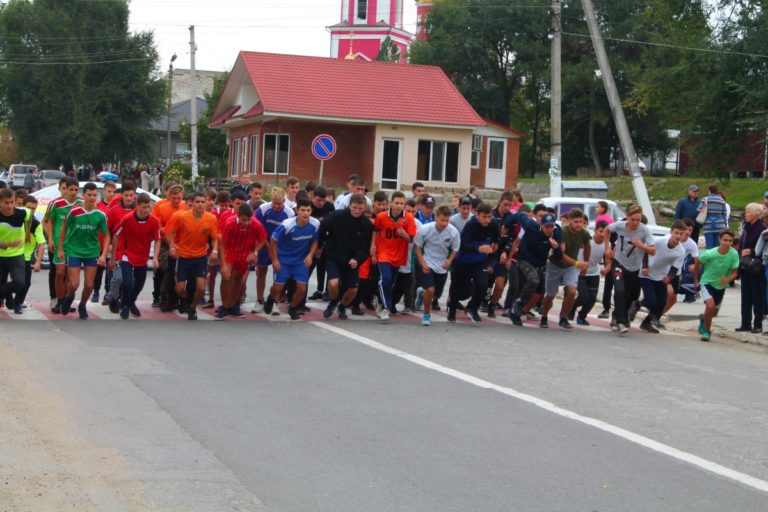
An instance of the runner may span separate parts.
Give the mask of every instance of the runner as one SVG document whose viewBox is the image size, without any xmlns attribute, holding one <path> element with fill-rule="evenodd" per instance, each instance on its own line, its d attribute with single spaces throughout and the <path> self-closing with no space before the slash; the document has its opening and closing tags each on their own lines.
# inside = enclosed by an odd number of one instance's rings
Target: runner
<svg viewBox="0 0 768 512">
<path fill-rule="evenodd" d="M 134 212 L 137 208 L 136 195 L 136 188 L 134 182 L 130 181 L 125 181 L 122 186 L 121 195 L 112 201 L 107 212 L 107 223 L 111 238 L 114 244 L 114 237 L 115 233 L 123 219 L 129 214 Z M 122 286 L 122 265 L 119 265 L 119 260 L 111 260 L 111 256 L 114 252 L 112 248 L 108 248 L 108 265 L 107 280 L 109 284 L 105 298 L 109 306 L 111 312 L 117 314 L 120 310 L 120 301 Z"/>
<path fill-rule="evenodd" d="M 21 304 L 23 309 L 30 307 L 26 302 L 26 298 L 31 285 L 32 272 L 36 273 L 40 272 L 42 262 L 45 249 L 45 237 L 42 224 L 34 215 L 38 202 L 34 196 L 28 195 L 25 198 L 24 207 L 28 209 L 31 213 L 30 229 L 24 247 L 25 269 L 25 284 L 24 289 L 20 295 L 17 294 L 16 303 Z"/>
<path fill-rule="evenodd" d="M 56 302 L 50 310 L 54 313 L 69 313 L 61 311 L 61 302 L 67 294 L 66 275 L 66 263 L 63 258 L 59 258 L 60 240 L 59 236 L 64 222 L 71 208 L 82 204 L 82 200 L 76 199 L 79 192 L 79 181 L 70 176 L 65 183 L 66 188 L 63 197 L 59 198 L 52 202 L 47 211 L 43 223 L 49 249 L 53 252 L 53 257 L 50 261 L 55 268 L 56 276 L 55 282 Z"/>
<path fill-rule="evenodd" d="M 323 223 L 324 219 L 336 210 L 334 205 L 327 201 L 327 189 L 321 186 L 317 186 L 313 191 L 312 202 L 312 217 Z M 322 300 L 325 292 L 326 271 L 325 266 L 325 258 L 321 240 L 320 247 L 316 253 L 313 265 L 310 270 L 310 277 L 315 268 L 317 271 L 317 287 L 315 292 L 308 298 L 311 300 Z"/>
<path fill-rule="evenodd" d="M 418 263 L 417 270 L 417 278 L 420 286 L 417 292 L 417 303 L 423 303 L 423 312 L 421 325 L 426 326 L 431 325 L 432 299 L 441 295 L 447 279 L 448 272 L 459 251 L 461 244 L 460 234 L 456 228 L 450 224 L 451 212 L 447 206 L 441 206 L 437 208 L 434 222 L 425 225 L 417 232 L 414 243 Z"/>
<path fill-rule="evenodd" d="M 273 187 L 271 194 L 271 201 L 262 205 L 255 213 L 256 219 L 260 222 L 267 232 L 267 239 L 270 240 L 273 233 L 285 220 L 295 217 L 294 209 L 285 208 L 285 191 L 281 188 L 277 187 Z M 267 270 L 271 262 L 269 244 L 260 250 L 257 265 L 256 285 L 257 289 L 257 300 L 251 313 L 261 313 L 264 305 L 264 295 L 266 284 Z"/>
<path fill-rule="evenodd" d="M 160 222 L 155 217 L 150 215 L 151 201 L 150 196 L 144 192 L 137 197 L 135 210 L 129 210 L 118 223 L 114 231 L 114 239 L 112 245 L 112 256 L 110 264 L 112 266 L 119 262 L 121 273 L 121 291 L 120 318 L 128 319 L 130 313 L 136 317 L 141 317 L 141 312 L 136 305 L 136 300 L 144 286 L 148 269 L 147 265 L 152 244 L 154 244 L 153 268 L 157 269 L 159 265 L 161 234 Z"/>
<path fill-rule="evenodd" d="M 359 277 L 358 268 L 368 257 L 374 225 L 364 215 L 366 204 L 365 198 L 359 194 L 353 194 L 350 198 L 349 207 L 343 210 L 337 210 L 326 217 L 321 225 L 320 236 L 320 243 L 323 247 L 323 255 L 328 276 L 328 286 L 329 302 L 323 314 L 324 318 L 330 318 L 338 306 L 338 314 L 341 319 L 347 319 L 346 310 L 358 293 Z"/>
<path fill-rule="evenodd" d="M 57 246 L 57 259 L 63 262 L 66 255 L 67 273 L 67 295 L 61 306 L 61 314 L 66 316 L 75 298 L 75 294 L 80 284 L 80 269 L 84 266 L 84 285 L 79 305 L 77 309 L 80 319 L 84 320 L 89 319 L 86 306 L 92 292 L 97 269 L 97 265 L 105 265 L 107 252 L 110 242 L 106 216 L 97 208 L 98 194 L 98 187 L 93 183 L 89 182 L 84 185 L 82 203 L 71 207 L 59 233 L 59 242 Z M 99 241 L 99 233 L 104 234 L 103 250 Z"/>
<path fill-rule="evenodd" d="M 24 208 L 17 208 L 15 194 L 11 189 L 5 188 L 0 191 L 0 299 L 5 298 L 7 309 L 13 309 L 15 314 L 22 314 L 22 304 L 26 281 L 25 276 L 25 241 L 30 233 L 31 211 Z M 6 283 L 10 277 L 10 284 Z"/>
<path fill-rule="evenodd" d="M 638 302 L 640 291 L 639 273 L 645 254 L 651 255 L 655 254 L 654 239 L 649 229 L 642 222 L 642 209 L 636 205 L 630 205 L 626 211 L 626 220 L 613 223 L 608 226 L 608 231 L 617 235 L 616 245 L 614 252 L 614 311 L 611 325 L 620 335 L 628 332 L 630 324 L 639 306 Z M 610 250 L 609 241 L 606 241 L 606 253 Z"/>
<path fill-rule="evenodd" d="M 732 231 L 726 230 L 720 233 L 720 246 L 704 251 L 699 258 L 705 269 L 700 279 L 702 297 L 705 305 L 705 312 L 699 316 L 699 331 L 702 341 L 710 341 L 712 319 L 717 316 L 724 296 L 726 286 L 738 278 L 739 257 L 738 252 L 732 247 L 735 237 Z"/>
<path fill-rule="evenodd" d="M 390 312 L 395 315 L 397 311 L 397 305 L 403 298 L 404 306 L 402 314 L 413 314 L 416 310 L 416 282 L 414 277 L 415 261 L 415 252 L 413 246 L 413 240 L 408 245 L 406 262 L 398 269 L 396 281 L 392 291 L 392 299 L 395 310 Z M 405 212 L 409 213 L 414 216 L 414 221 L 416 228 L 416 233 L 420 230 L 423 224 L 415 218 L 417 211 L 417 204 L 413 198 L 406 199 Z"/>
<path fill-rule="evenodd" d="M 94 282 L 94 290 L 90 301 L 98 304 L 100 296 L 100 290 L 103 281 L 105 292 L 102 305 L 108 305 L 111 301 L 110 288 L 111 290 L 112 273 L 107 268 L 108 265 L 103 267 L 99 265 Z M 116 183 L 112 181 L 106 181 L 102 189 L 102 198 L 97 202 L 97 206 L 108 218 L 108 213 L 113 200 L 116 194 Z M 100 236 L 101 249 L 103 250 L 104 237 Z M 112 253 L 108 252 L 108 258 Z"/>
<path fill-rule="evenodd" d="M 252 208 L 254 212 L 265 202 L 262 198 L 263 192 L 263 185 L 258 182 L 252 182 L 249 192 L 249 199 L 248 204 Z"/>
<path fill-rule="evenodd" d="M 270 259 L 275 272 L 273 285 L 264 306 L 264 312 L 271 315 L 274 306 L 289 279 L 295 280 L 296 289 L 288 311 L 292 321 L 300 318 L 298 308 L 304 296 L 309 276 L 309 267 L 311 266 L 318 243 L 320 224 L 317 220 L 311 217 L 311 202 L 306 199 L 300 199 L 296 206 L 297 216 L 286 220 L 273 231 L 269 248 Z"/>
<path fill-rule="evenodd" d="M 501 194 L 497 207 L 492 210 L 492 220 L 499 227 L 500 237 L 496 254 L 489 260 L 491 277 L 488 281 L 488 287 L 484 301 L 484 308 L 489 318 L 496 318 L 495 312 L 507 283 L 509 272 L 508 259 L 511 247 L 516 237 L 517 225 L 510 207 L 515 197 L 512 192 L 508 191 Z"/>
<path fill-rule="evenodd" d="M 587 269 L 585 273 L 579 276 L 577 297 L 569 317 L 572 321 L 576 316 L 576 324 L 584 326 L 590 325 L 587 316 L 596 303 L 600 284 L 600 277 L 610 273 L 611 263 L 610 255 L 606 255 L 605 248 L 606 229 L 608 225 L 606 221 L 600 221 L 596 224 L 594 235 L 590 242 L 591 248 L 589 255 Z M 586 261 L 588 259 L 581 254 L 579 259 Z M 578 315 L 575 314 L 578 308 Z M 603 264 L 601 269 L 601 261 Z"/>
<path fill-rule="evenodd" d="M 340 196 L 336 201 L 334 206 L 337 210 L 348 208 L 351 195 L 355 194 L 359 194 L 364 196 L 368 205 L 372 205 L 371 200 L 365 195 L 366 191 L 364 179 L 353 173 L 350 177 L 347 183 L 349 191 Z"/>
<path fill-rule="evenodd" d="M 418 209 L 415 214 L 414 218 L 419 221 L 422 225 L 434 222 L 435 218 L 434 209 L 436 205 L 435 200 L 430 194 L 424 194 L 419 197 L 416 203 Z"/>
<path fill-rule="evenodd" d="M 392 297 L 392 290 L 395 284 L 399 267 L 405 264 L 408 256 L 408 245 L 416 233 L 416 226 L 412 215 L 404 211 L 405 203 L 405 196 L 401 191 L 396 191 L 391 194 L 390 209 L 377 215 L 373 223 L 376 236 L 372 237 L 370 252 L 372 264 L 377 265 L 380 273 L 379 290 L 379 315 L 382 320 L 388 320 L 390 312 L 396 312 Z"/>
<path fill-rule="evenodd" d="M 675 265 L 685 257 L 685 250 L 681 243 L 681 239 L 687 228 L 683 222 L 679 220 L 672 225 L 669 236 L 655 238 L 654 244 L 656 251 L 654 255 L 645 257 L 640 277 L 640 282 L 643 292 L 642 304 L 648 309 L 649 313 L 640 325 L 640 329 L 650 333 L 659 333 L 659 331 L 652 323 L 662 316 L 667 300 L 667 288 L 677 274 L 678 269 Z"/>
<path fill-rule="evenodd" d="M 258 257 L 258 252 L 266 241 L 267 233 L 261 223 L 253 217 L 253 209 L 247 204 L 243 203 L 238 206 L 237 215 L 229 217 L 220 227 L 220 253 L 222 279 L 220 292 L 222 304 L 221 308 L 216 311 L 215 319 L 221 320 L 228 316 L 239 318 L 243 317 L 240 306 L 241 299 L 244 294 L 250 266 L 255 265 Z"/>
<path fill-rule="evenodd" d="M 205 211 L 206 200 L 204 194 L 198 192 L 193 194 L 193 206 L 191 210 L 179 212 L 175 214 L 166 229 L 166 235 L 169 246 L 169 258 L 177 258 L 176 283 L 175 291 L 179 299 L 179 312 L 187 315 L 188 320 L 197 320 L 197 306 L 204 294 L 207 277 L 208 263 L 208 244 L 213 245 L 209 257 L 214 261 L 218 259 L 218 228 L 215 216 Z M 187 293 L 187 280 L 195 280 L 194 296 L 190 300 Z"/>
<path fill-rule="evenodd" d="M 186 209 L 186 205 L 182 203 L 183 187 L 175 182 L 166 182 L 165 187 L 165 199 L 157 202 L 152 211 L 152 215 L 156 217 L 160 223 L 163 236 L 159 258 L 160 267 L 154 270 L 154 276 L 153 307 L 160 307 L 161 311 L 168 312 L 176 308 L 179 302 L 175 292 L 176 257 L 169 257 L 169 245 L 166 233 L 168 222 L 175 213 Z"/>
<path fill-rule="evenodd" d="M 360 307 L 361 304 L 371 311 L 375 311 L 379 308 L 377 306 L 378 284 L 380 277 L 378 266 L 373 264 L 370 255 L 369 255 L 359 267 L 359 279 L 358 294 L 355 298 L 352 303 L 351 311 L 353 315 L 361 316 L 365 314 Z M 378 191 L 374 194 L 373 203 L 373 207 L 366 205 L 365 212 L 366 217 L 373 222 L 378 214 L 387 211 L 388 207 L 388 197 L 385 191 Z"/>
<path fill-rule="evenodd" d="M 47 243 L 47 248 L 49 259 L 48 283 L 50 303 L 51 312 L 58 302 L 56 290 L 56 265 L 53 263 L 55 258 L 55 248 L 51 245 Z M 68 178 L 65 176 L 60 178 L 58 184 L 59 199 L 64 197 L 67 189 L 67 182 Z M 48 233 L 45 222 L 56 199 L 48 204 L 44 215 L 43 230 L 46 241 L 51 239 Z"/>
<path fill-rule="evenodd" d="M 451 225 L 455 227 L 460 234 L 465 226 L 472 216 L 471 209 L 471 204 L 472 200 L 467 196 L 462 196 L 459 201 L 457 213 L 452 216 L 450 221 Z"/>
<path fill-rule="evenodd" d="M 666 315 L 671 308 L 677 303 L 677 294 L 680 293 L 681 278 L 684 266 L 690 257 L 693 264 L 693 270 L 691 273 L 693 277 L 693 286 L 694 290 L 699 290 L 699 271 L 700 267 L 699 256 L 700 253 L 698 245 L 692 235 L 695 231 L 694 220 L 685 217 L 682 221 L 686 226 L 686 229 L 682 235 L 680 240 L 680 244 L 684 250 L 684 255 L 673 265 L 677 270 L 676 274 L 667 286 L 667 301 L 662 315 Z M 661 318 L 653 322 L 654 326 L 659 329 L 664 328 Z"/>
<path fill-rule="evenodd" d="M 230 194 L 225 192 L 227 200 L 225 206 L 223 202 L 219 203 L 218 214 L 215 214 L 220 234 L 224 225 L 232 218 L 238 216 L 239 207 L 247 202 L 247 194 L 238 190 Z M 213 261 L 209 260 L 207 289 L 208 299 L 202 307 L 205 309 L 212 309 L 216 306 L 214 304 L 216 281 L 216 277 L 220 270 L 220 265 L 221 257 L 217 260 Z M 209 257 L 211 248 L 209 246 Z M 239 308 L 239 300 L 238 302 L 238 310 Z"/>
<path fill-rule="evenodd" d="M 587 272 L 591 251 L 590 241 L 592 237 L 584 227 L 584 214 L 579 208 L 572 208 L 568 214 L 568 226 L 555 231 L 552 238 L 559 242 L 559 248 L 555 249 L 547 262 L 545 282 L 545 294 L 542 306 L 540 324 L 541 328 L 548 328 L 548 314 L 561 284 L 565 287 L 565 294 L 560 313 L 559 326 L 565 329 L 573 329 L 568 320 L 576 295 L 579 277 Z"/>
<path fill-rule="evenodd" d="M 289 177 L 286 182 L 285 191 L 285 204 L 287 208 L 291 210 L 295 210 L 297 203 L 297 195 L 300 190 L 300 183 L 298 179 L 294 177 Z"/>
<path fill-rule="evenodd" d="M 460 236 L 461 243 L 460 248 L 451 272 L 451 283 L 449 291 L 448 321 L 455 322 L 458 302 L 466 298 L 471 297 L 466 309 L 467 314 L 474 323 L 480 323 L 481 319 L 478 311 L 487 290 L 488 273 L 487 269 L 490 256 L 496 251 L 500 233 L 498 225 L 492 221 L 491 206 L 487 204 L 479 204 L 476 215 L 465 226 Z"/>
</svg>

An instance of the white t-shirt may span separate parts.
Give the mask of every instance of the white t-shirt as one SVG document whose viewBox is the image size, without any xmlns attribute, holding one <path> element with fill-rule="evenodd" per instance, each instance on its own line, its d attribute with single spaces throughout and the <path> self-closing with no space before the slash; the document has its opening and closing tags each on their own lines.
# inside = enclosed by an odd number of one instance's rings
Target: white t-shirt
<svg viewBox="0 0 768 512">
<path fill-rule="evenodd" d="M 615 251 L 615 260 L 628 271 L 637 271 L 641 269 L 643 258 L 646 252 L 636 246 L 631 242 L 635 239 L 640 239 L 645 245 L 654 246 L 654 238 L 647 226 L 643 224 L 639 225 L 636 231 L 628 231 L 626 221 L 619 221 L 611 224 L 607 228 L 610 233 L 616 233 L 618 237 L 616 242 Z"/>
<path fill-rule="evenodd" d="M 424 259 L 431 270 L 437 274 L 444 274 L 448 272 L 442 266 L 452 252 L 458 252 L 461 244 L 460 235 L 458 231 L 454 226 L 449 224 L 444 230 L 438 231 L 434 222 L 425 225 L 418 231 L 414 239 L 414 245 L 422 248 Z"/>
<path fill-rule="evenodd" d="M 585 276 L 600 276 L 600 267 L 605 254 L 605 243 L 596 243 L 594 239 L 590 240 L 591 247 L 590 258 Z M 583 248 L 579 250 L 578 260 L 583 261 Z"/>
<path fill-rule="evenodd" d="M 471 219 L 473 215 L 471 214 L 466 218 L 463 217 L 461 213 L 457 213 L 452 216 L 450 220 L 450 224 L 457 229 L 460 235 L 462 231 L 467 222 Z"/>
<path fill-rule="evenodd" d="M 681 242 L 681 246 L 683 247 L 685 251 L 683 255 L 679 260 L 674 263 L 674 265 L 677 269 L 677 275 L 680 275 L 682 272 L 682 267 L 684 266 L 686 258 L 691 255 L 694 258 L 698 258 L 700 253 L 698 245 L 694 241 L 693 239 L 689 238 L 685 242 Z"/>
<path fill-rule="evenodd" d="M 678 244 L 673 248 L 669 247 L 670 235 L 662 237 L 655 238 L 655 244 L 656 253 L 649 257 L 648 265 L 649 271 L 649 276 L 639 276 L 655 281 L 662 281 L 664 277 L 668 275 L 671 266 L 675 265 L 676 262 L 685 256 L 685 250 L 682 244 Z"/>
<path fill-rule="evenodd" d="M 352 194 L 346 193 L 337 198 L 334 204 L 335 209 L 340 210 L 346 209 L 349 205 L 351 198 Z M 368 205 L 368 206 L 372 206 L 372 202 L 370 198 L 366 196 L 364 196 Z"/>
<path fill-rule="evenodd" d="M 408 246 L 407 261 L 403 266 L 398 269 L 398 272 L 406 274 L 412 271 L 411 263 L 412 259 L 413 249 L 415 237 L 414 237 Z M 417 234 L 423 225 L 419 220 L 414 218 L 417 230 Z"/>
</svg>

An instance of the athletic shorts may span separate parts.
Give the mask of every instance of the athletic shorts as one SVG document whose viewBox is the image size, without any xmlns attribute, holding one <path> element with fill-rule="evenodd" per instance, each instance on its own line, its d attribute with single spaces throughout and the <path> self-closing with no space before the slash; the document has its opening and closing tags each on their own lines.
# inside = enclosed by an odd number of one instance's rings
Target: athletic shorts
<svg viewBox="0 0 768 512">
<path fill-rule="evenodd" d="M 96 267 L 97 265 L 98 258 L 86 258 L 66 257 L 66 265 L 71 268 L 92 267 Z"/>
<path fill-rule="evenodd" d="M 226 262 L 231 266 L 233 270 L 242 276 L 246 275 L 250 269 L 250 268 L 246 260 L 242 258 L 235 259 L 232 261 L 227 257 Z M 216 268 L 219 269 L 218 265 Z"/>
<path fill-rule="evenodd" d="M 672 287 L 674 294 L 678 294 L 680 289 L 680 285 L 681 277 L 680 275 L 676 275 L 670 282 L 670 284 Z"/>
<path fill-rule="evenodd" d="M 282 264 L 279 272 L 274 272 L 274 284 L 283 284 L 287 283 L 289 279 L 293 279 L 296 283 L 303 284 L 307 284 L 309 279 L 309 269 L 302 263 L 291 265 Z"/>
<path fill-rule="evenodd" d="M 51 253 L 53 257 L 52 258 L 52 263 L 55 265 L 66 265 L 66 261 L 67 259 L 66 254 L 64 260 L 60 260 L 58 257 L 58 252 L 55 247 L 54 247 Z"/>
<path fill-rule="evenodd" d="M 711 299 L 714 300 L 716 307 L 719 307 L 724 297 L 725 289 L 718 290 L 711 285 L 707 284 L 701 287 L 701 295 L 704 302 Z"/>
<path fill-rule="evenodd" d="M 562 268 L 548 261 L 545 273 L 545 293 L 548 297 L 557 295 L 560 285 L 567 286 L 578 287 L 579 270 L 577 267 L 573 266 Z"/>
<path fill-rule="evenodd" d="M 418 271 L 418 284 L 422 289 L 434 288 L 436 296 L 440 295 L 440 292 L 444 289 L 448 274 L 446 273 L 441 274 L 433 272 L 425 273 L 422 271 Z"/>
<path fill-rule="evenodd" d="M 346 290 L 356 288 L 358 287 L 359 281 L 358 268 L 353 269 L 347 264 L 336 261 L 329 258 L 325 262 L 325 267 L 327 280 L 339 279 L 341 284 L 341 289 Z"/>
<path fill-rule="evenodd" d="M 271 264 L 271 260 L 269 255 L 269 251 L 267 248 L 263 248 L 258 252 L 258 256 L 257 267 L 269 267 Z"/>
<path fill-rule="evenodd" d="M 508 274 L 509 272 L 505 264 L 500 263 L 496 263 L 494 266 L 493 275 L 493 279 L 501 277 L 508 278 Z"/>
<path fill-rule="evenodd" d="M 208 265 L 208 260 L 207 255 L 199 258 L 178 258 L 176 269 L 176 281 L 181 282 L 199 278 L 205 279 L 207 277 Z"/>
</svg>

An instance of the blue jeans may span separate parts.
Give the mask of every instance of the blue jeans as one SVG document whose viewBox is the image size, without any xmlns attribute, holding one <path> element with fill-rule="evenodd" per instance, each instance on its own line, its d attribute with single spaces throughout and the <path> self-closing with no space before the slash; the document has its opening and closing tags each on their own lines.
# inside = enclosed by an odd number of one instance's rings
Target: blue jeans
<svg viewBox="0 0 768 512">
<path fill-rule="evenodd" d="M 120 261 L 120 268 L 122 275 L 122 279 L 121 294 L 123 302 L 123 307 L 130 307 L 135 305 L 135 301 L 142 290 L 146 280 L 147 270 L 147 266 L 140 267 L 136 267 L 125 261 Z"/>
<path fill-rule="evenodd" d="M 395 307 L 392 295 L 392 291 L 398 276 L 398 268 L 388 263 L 379 263 L 378 265 L 380 273 L 379 288 L 379 296 L 381 305 L 391 311 Z"/>
<path fill-rule="evenodd" d="M 714 248 L 719 246 L 719 242 L 720 232 L 709 232 L 704 234 L 705 238 L 706 249 Z"/>
</svg>

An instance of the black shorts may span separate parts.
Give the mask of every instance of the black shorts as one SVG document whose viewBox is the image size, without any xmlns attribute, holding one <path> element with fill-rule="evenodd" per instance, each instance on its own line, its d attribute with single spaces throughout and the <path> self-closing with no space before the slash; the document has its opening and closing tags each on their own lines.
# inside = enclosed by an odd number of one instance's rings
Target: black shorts
<svg viewBox="0 0 768 512">
<path fill-rule="evenodd" d="M 706 283 L 701 289 L 702 298 L 705 302 L 710 299 L 714 300 L 715 306 L 719 308 L 721 304 L 724 297 L 725 289 L 717 289 L 710 285 Z"/>
<path fill-rule="evenodd" d="M 325 269 L 328 282 L 329 280 L 340 279 L 340 284 L 342 289 L 348 289 L 357 288 L 359 283 L 359 276 L 357 268 L 353 269 L 346 263 L 341 263 L 329 258 L 325 260 Z"/>
<path fill-rule="evenodd" d="M 423 271 L 419 271 L 417 276 L 418 280 L 418 284 L 422 289 L 435 288 L 435 296 L 439 297 L 444 289 L 448 274 L 446 273 L 441 274 L 433 272 L 425 273 Z"/>
<path fill-rule="evenodd" d="M 670 281 L 670 285 L 672 286 L 673 291 L 675 295 L 679 294 L 681 278 L 682 277 L 678 274 Z"/>
<path fill-rule="evenodd" d="M 496 263 L 494 267 L 493 276 L 494 280 L 495 278 L 504 277 L 506 280 L 508 277 L 508 272 L 509 272 L 505 264 L 500 263 Z"/>
<path fill-rule="evenodd" d="M 199 258 L 178 258 L 176 269 L 176 280 L 182 282 L 198 278 L 204 279 L 207 277 L 208 265 L 208 256 L 204 256 Z"/>
</svg>

